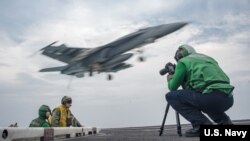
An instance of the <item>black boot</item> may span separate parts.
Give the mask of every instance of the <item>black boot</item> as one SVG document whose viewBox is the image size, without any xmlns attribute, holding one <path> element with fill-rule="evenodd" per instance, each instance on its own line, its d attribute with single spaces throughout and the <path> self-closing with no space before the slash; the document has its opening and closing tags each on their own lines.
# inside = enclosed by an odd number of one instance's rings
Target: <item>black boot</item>
<svg viewBox="0 0 250 141">
<path fill-rule="evenodd" d="M 199 137 L 200 135 L 200 126 L 197 126 L 193 127 L 193 128 L 186 131 L 185 134 L 186 137 Z"/>
<path fill-rule="evenodd" d="M 227 119 L 223 120 L 222 119 L 219 123 L 218 121 L 218 125 L 233 125 L 233 124 L 230 118 L 228 117 Z"/>
<path fill-rule="evenodd" d="M 200 135 L 200 125 L 193 125 L 193 128 L 186 131 L 185 136 L 188 137 L 199 137 Z M 202 125 L 213 125 L 211 121 L 209 120 L 206 121 L 201 124 Z"/>
</svg>

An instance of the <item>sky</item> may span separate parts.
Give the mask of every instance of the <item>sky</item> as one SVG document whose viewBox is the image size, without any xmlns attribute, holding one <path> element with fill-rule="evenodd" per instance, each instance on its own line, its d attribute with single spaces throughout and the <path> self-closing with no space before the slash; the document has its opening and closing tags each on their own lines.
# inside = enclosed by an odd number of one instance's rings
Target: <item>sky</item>
<svg viewBox="0 0 250 141">
<path fill-rule="evenodd" d="M 49 105 L 52 109 L 60 104 L 61 98 L 65 95 L 71 96 L 73 100 L 71 111 L 83 125 L 104 128 L 161 125 L 166 105 L 165 94 L 170 91 L 167 89 L 166 76 L 159 76 L 159 70 L 163 68 L 167 62 L 174 62 L 173 56 L 179 45 L 188 44 L 194 47 L 198 52 L 206 54 L 217 60 L 219 64 L 230 78 L 231 84 L 235 86 L 233 107 L 226 112 L 233 120 L 250 119 L 249 105 L 250 95 L 250 65 L 249 60 L 250 46 L 250 0 L 237 1 L 233 0 L 212 0 L 208 1 L 196 0 L 183 1 L 157 0 L 153 1 L 143 0 L 108 0 L 104 1 L 98 0 L 39 0 L 35 1 L 29 0 L 0 0 L 0 7 L 0 109 L 1 113 L 0 127 L 4 127 L 16 122 L 23 127 L 27 127 L 32 120 L 38 116 L 38 108 L 43 104 Z M 65 43 L 70 46 L 85 47 L 92 48 L 106 44 L 120 37 L 144 27 L 154 26 L 174 22 L 190 22 L 187 26 L 153 43 L 143 47 L 146 62 L 141 63 L 137 61 L 138 54 L 127 61 L 134 67 L 115 73 L 113 81 L 106 81 L 106 74 L 93 75 L 95 77 L 74 78 L 69 88 L 71 77 L 55 73 L 41 73 L 37 71 L 43 68 L 65 65 L 64 63 L 51 59 L 35 52 L 54 41 L 59 41 L 58 45 Z M 165 124 L 175 124 L 175 112 L 171 108 Z M 181 123 L 188 123 L 185 119 L 181 118 Z"/>
</svg>

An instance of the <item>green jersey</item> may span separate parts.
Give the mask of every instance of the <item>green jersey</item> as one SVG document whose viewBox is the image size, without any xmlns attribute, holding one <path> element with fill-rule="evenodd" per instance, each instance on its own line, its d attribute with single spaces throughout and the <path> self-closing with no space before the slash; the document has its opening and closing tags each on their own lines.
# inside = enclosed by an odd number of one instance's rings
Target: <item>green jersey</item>
<svg viewBox="0 0 250 141">
<path fill-rule="evenodd" d="M 192 89 L 200 92 L 204 94 L 209 93 L 215 90 L 217 90 L 223 92 L 230 95 L 234 88 L 231 84 L 230 86 L 230 81 L 228 77 L 219 66 L 217 62 L 212 58 L 208 56 L 201 54 L 193 53 L 191 54 L 186 56 L 180 59 L 177 64 L 175 72 L 172 79 L 168 81 L 168 86 L 170 90 L 177 90 L 179 86 L 181 86 L 185 89 Z"/>
</svg>

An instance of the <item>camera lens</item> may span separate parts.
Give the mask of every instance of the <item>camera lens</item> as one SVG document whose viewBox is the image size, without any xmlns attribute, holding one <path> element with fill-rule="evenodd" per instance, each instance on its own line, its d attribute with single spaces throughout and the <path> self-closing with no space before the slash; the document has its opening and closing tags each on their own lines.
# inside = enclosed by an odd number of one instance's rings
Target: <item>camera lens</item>
<svg viewBox="0 0 250 141">
<path fill-rule="evenodd" d="M 160 70 L 159 74 L 160 72 L 160 75 L 164 75 L 168 72 L 167 71 L 164 67 L 164 69 Z"/>
</svg>

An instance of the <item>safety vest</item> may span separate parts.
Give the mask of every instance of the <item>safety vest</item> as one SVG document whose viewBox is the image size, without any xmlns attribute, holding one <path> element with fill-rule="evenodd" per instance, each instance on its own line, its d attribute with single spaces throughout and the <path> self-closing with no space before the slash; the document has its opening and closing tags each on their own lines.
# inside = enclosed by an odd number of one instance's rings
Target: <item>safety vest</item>
<svg viewBox="0 0 250 141">
<path fill-rule="evenodd" d="M 209 93 L 213 91 L 214 90 L 218 90 L 228 94 L 230 94 L 234 88 L 234 87 L 230 85 L 230 81 L 228 77 L 218 65 L 218 63 L 212 58 L 208 56 L 202 54 L 198 54 L 194 53 L 196 54 L 191 54 L 179 60 L 179 62 L 181 62 L 185 64 L 187 72 L 184 85 L 182 86 L 185 88 L 193 89 L 199 91 L 203 93 Z"/>
<path fill-rule="evenodd" d="M 60 115 L 59 126 L 62 127 L 67 127 L 68 123 L 67 125 L 67 119 L 69 119 L 71 115 L 71 113 L 69 109 L 70 108 L 67 108 L 63 105 L 61 105 L 55 108 L 60 110 Z"/>
</svg>

